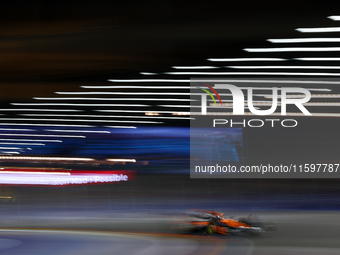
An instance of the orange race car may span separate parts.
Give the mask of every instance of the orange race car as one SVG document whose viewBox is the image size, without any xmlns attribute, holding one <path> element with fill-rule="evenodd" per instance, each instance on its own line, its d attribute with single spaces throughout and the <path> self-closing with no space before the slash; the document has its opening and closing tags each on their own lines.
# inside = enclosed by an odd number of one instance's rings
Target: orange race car
<svg viewBox="0 0 340 255">
<path fill-rule="evenodd" d="M 214 211 L 196 210 L 192 210 L 185 215 L 190 218 L 176 224 L 177 229 L 187 232 L 193 232 L 212 235 L 215 234 L 221 234 L 225 235 L 236 234 L 244 234 L 259 235 L 265 232 L 269 232 L 277 230 L 274 224 L 269 222 L 257 221 L 255 218 L 254 213 L 245 218 L 240 218 L 237 220 L 230 218 L 225 218 L 223 213 L 219 213 Z"/>
</svg>

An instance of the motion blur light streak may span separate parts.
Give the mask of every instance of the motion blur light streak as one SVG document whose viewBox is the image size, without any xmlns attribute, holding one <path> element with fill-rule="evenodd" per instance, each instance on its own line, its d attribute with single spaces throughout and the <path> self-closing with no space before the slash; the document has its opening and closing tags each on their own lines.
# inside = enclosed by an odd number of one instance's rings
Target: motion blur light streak
<svg viewBox="0 0 340 255">
<path fill-rule="evenodd" d="M 190 112 L 176 112 L 172 113 L 172 115 L 189 115 L 192 113 Z"/>
<path fill-rule="evenodd" d="M 137 107 L 146 107 L 151 105 L 137 104 L 79 104 L 73 103 L 75 104 L 69 103 L 11 103 L 11 105 L 30 105 L 43 106 L 47 105 L 58 106 L 99 106 L 97 107 L 106 106 L 120 106 Z"/>
<path fill-rule="evenodd" d="M 328 18 L 334 20 L 335 21 L 339 21 L 340 20 L 340 16 L 335 15 L 333 16 L 328 16 Z"/>
<path fill-rule="evenodd" d="M 340 73 L 304 73 L 284 72 L 210 72 L 168 72 L 164 74 L 175 75 L 264 75 L 293 76 L 340 76 Z"/>
<path fill-rule="evenodd" d="M 0 171 L 1 178 L 0 179 L 0 184 L 32 185 L 48 185 L 52 186 L 57 185 L 73 185 L 96 184 L 101 184 L 119 182 L 125 182 L 134 179 L 134 175 L 133 171 L 84 171 L 60 172 L 49 172 L 47 171 L 43 172 L 34 170 L 30 171 L 6 171 Z"/>
<path fill-rule="evenodd" d="M 288 59 L 278 58 L 209 58 L 208 61 L 222 62 L 233 61 L 285 61 Z"/>
<path fill-rule="evenodd" d="M 128 128 L 135 129 L 138 127 L 132 126 L 106 126 L 104 127 L 113 128 Z"/>
<path fill-rule="evenodd" d="M 103 86 L 97 85 L 99 86 L 80 86 L 83 88 L 100 89 L 104 88 L 105 89 L 113 88 L 112 89 L 132 88 L 137 89 L 190 89 L 190 86 L 107 86 Z M 76 94 L 81 93 L 87 94 L 85 93 L 92 93 L 90 92 L 55 92 L 55 93 L 60 94 L 67 93 L 69 94 L 78 93 Z M 106 93 L 104 92 L 97 92 L 100 93 Z"/>
<path fill-rule="evenodd" d="M 135 113 L 143 113 L 147 114 L 148 112 L 145 111 L 135 110 L 96 110 L 94 111 L 103 112 L 120 112 Z M 174 113 L 174 111 L 152 111 L 154 110 L 150 111 L 149 112 L 156 113 Z M 176 112 L 178 112 L 177 110 Z"/>
<path fill-rule="evenodd" d="M 29 141 L 44 142 L 63 142 L 60 140 L 49 140 L 33 139 L 0 139 L 0 141 Z"/>
<path fill-rule="evenodd" d="M 145 115 L 154 116 L 160 116 L 161 114 L 160 113 L 152 112 L 145 112 Z"/>
<path fill-rule="evenodd" d="M 18 149 L 19 150 L 23 148 L 13 147 L 0 147 L 1 150 L 8 150 L 6 149 L 14 150 Z"/>
<path fill-rule="evenodd" d="M 227 66 L 228 68 L 243 69 L 340 69 L 340 66 Z"/>
<path fill-rule="evenodd" d="M 45 129 L 45 131 L 56 132 L 77 132 L 92 133 L 112 133 L 109 131 L 101 131 L 85 130 L 61 130 L 49 129 Z"/>
<path fill-rule="evenodd" d="M 56 98 L 38 98 L 36 97 L 32 99 L 39 100 L 85 100 L 96 100 L 101 101 L 99 100 L 106 101 L 113 101 L 117 100 L 122 101 L 132 101 L 130 100 L 137 101 L 194 101 L 190 99 L 188 99 L 162 98 Z"/>
<path fill-rule="evenodd" d="M 324 32 L 340 32 L 340 27 L 326 27 L 322 28 L 297 28 L 296 30 L 303 33 L 307 33 Z"/>
<path fill-rule="evenodd" d="M 79 122 L 121 122 L 130 123 L 128 122 L 135 123 L 164 123 L 162 122 L 141 121 L 127 121 L 109 120 L 95 120 L 77 119 L 35 119 L 17 118 L 13 118 L 13 120 L 22 120 L 39 121 L 62 121 Z M 0 120 L 4 119 L 5 118 L 1 118 Z M 6 120 L 8 120 L 7 118 Z M 43 134 L 42 136 L 44 136 Z M 84 136 L 83 138 L 85 138 Z"/>
<path fill-rule="evenodd" d="M 135 164 L 136 160 L 137 159 L 106 159 L 106 161 L 121 162 L 134 162 Z"/>
<path fill-rule="evenodd" d="M 189 83 L 190 81 L 190 79 L 110 79 L 107 81 L 112 82 L 165 82 L 182 83 Z"/>
<path fill-rule="evenodd" d="M 6 128 L 0 128 L 0 130 L 5 131 L 37 131 L 33 129 L 20 129 Z"/>
<path fill-rule="evenodd" d="M 332 51 L 330 52 L 336 51 L 340 51 L 340 47 L 283 47 L 281 48 L 245 48 L 244 51 L 251 52 L 315 52 L 325 52 Z"/>
<path fill-rule="evenodd" d="M 316 106 L 320 107 L 327 106 L 340 106 L 340 103 L 336 102 L 309 102 L 305 103 L 302 103 L 302 105 L 307 106 Z M 262 101 L 256 101 L 252 103 L 254 104 L 253 105 L 259 106 L 272 105 L 272 102 Z M 231 106 L 234 104 L 232 103 L 223 103 L 223 106 Z M 211 103 L 210 106 L 213 107 L 218 107 L 214 105 L 216 104 Z M 223 101 L 228 101 L 232 102 L 232 100 L 225 100 Z M 278 105 L 281 105 L 280 101 L 279 103 L 278 101 Z M 246 100 L 245 102 L 247 102 Z"/>
<path fill-rule="evenodd" d="M 274 43 L 296 43 L 313 42 L 340 42 L 340 38 L 295 38 L 291 39 L 267 39 L 267 41 Z"/>
<path fill-rule="evenodd" d="M 304 58 L 294 58 L 294 60 L 309 61 L 340 61 L 340 58 L 332 57 L 328 58 L 324 57 L 323 58 L 319 57 L 315 58 L 311 57 L 307 58 L 308 57 Z"/>
<path fill-rule="evenodd" d="M 216 69 L 221 67 L 207 66 L 172 66 L 172 68 L 177 69 Z"/>
<path fill-rule="evenodd" d="M 183 93 L 165 92 L 55 92 L 58 94 L 71 94 L 69 93 L 76 94 L 86 94 L 88 95 L 93 94 L 97 94 L 116 95 L 190 95 L 190 93 Z M 156 98 L 155 100 L 157 100 Z"/>
<path fill-rule="evenodd" d="M 83 110 L 67 109 L 0 109 L 0 111 L 44 111 L 61 112 L 79 112 Z"/>
<path fill-rule="evenodd" d="M 6 170 L 2 170 L 1 169 L 0 174 L 34 174 L 51 175 L 72 175 L 68 172 L 50 172 L 44 171 L 46 172 L 29 171 L 12 171 Z"/>
<path fill-rule="evenodd" d="M 140 72 L 140 74 L 147 75 L 158 75 L 158 73 L 142 72 Z"/>
<path fill-rule="evenodd" d="M 157 106 L 164 107 L 172 107 L 176 108 L 174 107 L 183 108 L 201 108 L 201 106 L 199 105 L 195 106 L 193 105 L 159 105 Z M 227 108 L 232 108 L 232 106 L 222 106 L 218 105 L 213 107 L 218 108 L 222 108 L 220 107 Z M 209 107 L 211 106 L 206 106 Z"/>
<path fill-rule="evenodd" d="M 0 156 L 0 159 L 4 159 L 19 160 L 44 160 L 61 161 L 59 160 L 66 161 L 94 161 L 94 159 L 92 158 L 80 158 L 62 157 L 38 157 L 24 156 L 20 157 L 12 156 Z"/>
<path fill-rule="evenodd" d="M 45 144 L 39 143 L 8 143 L 0 142 L 0 144 L 5 145 L 24 145 L 39 146 L 45 146 Z"/>
<path fill-rule="evenodd" d="M 301 80 L 269 80 L 255 79 L 249 80 L 239 79 L 235 80 L 229 79 L 218 80 L 219 79 L 213 81 L 220 82 L 226 82 L 245 83 L 275 83 L 300 84 L 332 84 L 330 85 L 340 84 L 340 82 L 338 81 L 323 81 L 307 80 L 309 81 Z M 324 88 L 320 88 L 317 90 L 330 91 L 332 90 Z M 196 80 L 194 81 L 201 82 L 199 81 L 206 82 L 206 80 L 204 80 L 194 79 Z"/>
<path fill-rule="evenodd" d="M 202 106 L 197 106 L 183 105 L 159 105 L 157 106 L 166 107 L 177 107 L 182 108 L 195 107 L 199 108 Z"/>
<path fill-rule="evenodd" d="M 5 136 L 26 136 L 33 137 L 31 136 L 38 137 L 63 137 L 80 138 L 86 138 L 85 136 L 81 136 L 69 135 L 48 135 L 32 134 L 15 134 L 17 133 L 12 134 L 8 134 L 0 133 L 0 135 Z"/>
<path fill-rule="evenodd" d="M 61 115 L 43 114 L 38 115 L 32 114 L 23 114 L 21 115 L 30 116 L 46 116 L 63 117 L 90 117 L 99 118 L 97 117 L 104 118 L 163 118 L 165 119 L 170 118 L 172 117 L 167 117 L 161 116 L 157 117 L 141 116 L 133 116 L 119 115 L 121 116 L 113 115 Z M 189 118 L 184 118 L 187 119 Z"/>
<path fill-rule="evenodd" d="M 91 125 L 79 125 L 63 124 L 41 124 L 25 123 L 0 123 L 0 125 L 7 125 L 11 126 L 9 125 L 18 126 L 50 126 L 67 127 L 95 127 Z"/>
</svg>

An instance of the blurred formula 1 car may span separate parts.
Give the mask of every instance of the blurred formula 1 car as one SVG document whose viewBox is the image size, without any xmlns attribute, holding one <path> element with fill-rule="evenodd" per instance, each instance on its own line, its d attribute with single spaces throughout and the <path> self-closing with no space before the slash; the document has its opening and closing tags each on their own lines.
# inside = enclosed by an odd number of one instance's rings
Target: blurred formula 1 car
<svg viewBox="0 0 340 255">
<path fill-rule="evenodd" d="M 239 220 L 224 217 L 223 213 L 219 213 L 214 211 L 194 210 L 187 213 L 190 218 L 182 222 L 177 224 L 177 229 L 187 232 L 206 234 L 212 235 L 215 234 L 231 235 L 232 234 L 242 234 L 259 235 L 263 233 L 268 232 L 276 231 L 276 228 L 274 224 L 269 222 L 259 221 L 256 220 L 254 214 L 252 214 L 245 218 L 239 218 Z"/>
</svg>

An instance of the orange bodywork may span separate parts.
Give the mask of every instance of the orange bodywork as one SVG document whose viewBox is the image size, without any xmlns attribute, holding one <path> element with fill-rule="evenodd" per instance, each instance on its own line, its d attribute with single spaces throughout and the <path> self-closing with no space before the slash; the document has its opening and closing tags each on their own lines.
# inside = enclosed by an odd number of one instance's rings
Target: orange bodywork
<svg viewBox="0 0 340 255">
<path fill-rule="evenodd" d="M 242 227 L 247 228 L 252 228 L 252 226 L 246 224 L 232 219 L 221 219 L 220 221 L 225 224 L 229 226 L 229 227 L 238 228 Z"/>
<path fill-rule="evenodd" d="M 222 219 L 219 221 L 227 226 L 220 226 L 212 225 L 211 224 L 211 221 L 191 221 L 190 223 L 196 227 L 203 227 L 207 226 L 211 225 L 211 227 L 211 230 L 215 233 L 223 234 L 226 235 L 230 235 L 230 234 L 227 227 L 236 228 L 244 227 L 245 228 L 251 228 L 251 226 L 235 220 L 231 219 Z"/>
<path fill-rule="evenodd" d="M 208 226 L 210 223 L 210 221 L 191 221 L 190 223 L 197 227 L 201 227 Z"/>
<path fill-rule="evenodd" d="M 225 235 L 230 235 L 229 228 L 237 229 L 248 228 L 253 228 L 252 226 L 236 220 L 229 218 L 223 218 L 224 214 L 212 211 L 199 210 L 195 210 L 193 211 L 205 213 L 213 215 L 210 220 L 198 221 L 190 221 L 190 224 L 197 229 L 201 229 L 205 227 L 210 234 L 217 233 Z"/>
<path fill-rule="evenodd" d="M 212 227 L 213 232 L 226 235 L 230 235 L 230 234 L 227 228 L 226 227 L 222 227 L 214 225 L 210 226 Z"/>
</svg>

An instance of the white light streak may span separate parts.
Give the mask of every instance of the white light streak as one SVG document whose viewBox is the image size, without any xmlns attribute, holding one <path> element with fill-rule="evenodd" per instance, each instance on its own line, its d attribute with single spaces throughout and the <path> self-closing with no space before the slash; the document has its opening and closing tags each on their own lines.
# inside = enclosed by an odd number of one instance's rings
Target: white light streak
<svg viewBox="0 0 340 255">
<path fill-rule="evenodd" d="M 110 88 L 115 89 L 131 89 L 129 88 L 138 89 L 190 89 L 190 87 L 186 86 L 80 86 L 83 88 L 98 89 L 102 89 L 102 88 L 106 89 Z M 58 94 L 63 94 L 63 92 L 54 92 Z M 67 92 L 70 94 L 77 93 L 75 92 Z M 99 92 L 100 94 L 105 92 Z"/>
<path fill-rule="evenodd" d="M 336 85 L 340 84 L 340 81 L 320 81 L 314 80 L 310 81 L 300 80 L 265 80 L 255 79 L 249 80 L 239 79 L 233 80 L 235 79 L 224 79 L 222 80 L 211 80 L 211 82 L 231 82 L 238 83 L 236 82 L 247 83 L 275 83 L 300 84 L 327 84 Z M 197 82 L 210 82 L 210 80 L 206 80 L 208 79 L 200 80 L 198 79 L 194 81 Z M 319 88 L 321 89 L 316 89 L 314 90 L 323 91 L 331 91 L 331 89 L 323 89 Z M 308 89 L 312 91 L 314 89 Z"/>
<path fill-rule="evenodd" d="M 0 128 L 1 131 L 37 131 L 33 129 L 20 129 L 6 128 Z"/>
<path fill-rule="evenodd" d="M 290 39 L 268 39 L 267 41 L 274 43 L 293 43 L 318 42 L 340 42 L 340 38 L 294 38 Z"/>
<path fill-rule="evenodd" d="M 172 66 L 172 68 L 177 69 L 216 69 L 220 67 L 210 66 Z"/>
<path fill-rule="evenodd" d="M 340 51 L 340 47 L 283 47 L 281 48 L 245 48 L 244 51 L 251 52 L 329 52 Z"/>
<path fill-rule="evenodd" d="M 1 138 L 0 141 L 12 141 L 27 142 L 63 142 L 60 140 L 43 140 L 37 139 L 39 140 L 31 139 L 7 139 Z"/>
<path fill-rule="evenodd" d="M 278 58 L 209 58 L 208 61 L 222 62 L 237 61 L 285 61 L 288 59 Z"/>
<path fill-rule="evenodd" d="M 195 107 L 197 106 L 183 105 L 159 105 L 157 106 L 166 107 L 171 107 L 186 108 L 191 107 Z M 196 107 L 200 107 L 202 106 L 198 106 Z"/>
<path fill-rule="evenodd" d="M 303 73 L 285 72 L 169 72 L 164 74 L 175 75 L 269 75 L 288 76 L 336 76 L 340 76 L 340 73 Z"/>
<path fill-rule="evenodd" d="M 43 131 L 58 132 L 73 132 L 88 133 L 112 133 L 108 131 L 98 131 L 82 130 L 64 130 L 50 129 L 46 129 Z"/>
<path fill-rule="evenodd" d="M 58 94 L 78 94 L 78 95 L 82 94 L 91 95 L 96 94 L 117 95 L 190 95 L 190 93 L 183 93 L 165 92 L 55 92 Z"/>
<path fill-rule="evenodd" d="M 148 118 L 165 119 L 173 119 L 173 117 L 155 116 L 127 116 L 107 115 L 68 115 L 50 114 L 42 114 L 38 115 L 34 114 L 23 114 L 21 115 L 30 116 L 38 116 L 43 117 L 41 116 L 56 117 L 83 117 L 106 118 Z M 188 118 L 184 118 L 182 119 L 186 119 Z"/>
<path fill-rule="evenodd" d="M 142 72 L 140 72 L 140 74 L 145 75 L 158 75 L 158 73 Z"/>
<path fill-rule="evenodd" d="M 45 146 L 45 144 L 39 143 L 8 143 L 0 142 L 1 145 L 23 145 L 38 146 Z"/>
<path fill-rule="evenodd" d="M 340 69 L 340 66 L 227 66 L 228 68 L 241 69 Z"/>
<path fill-rule="evenodd" d="M 15 134 L 0 133 L 0 136 L 21 136 L 38 137 L 63 137 L 80 138 L 86 138 L 85 136 L 81 136 L 67 135 L 47 135 L 31 134 L 21 134 L 13 133 Z"/>
<path fill-rule="evenodd" d="M 138 127 L 132 126 L 106 126 L 104 127 L 113 128 L 130 128 L 135 129 Z"/>
<path fill-rule="evenodd" d="M 13 147 L 0 147 L 0 150 L 19 150 L 23 148 Z"/>
<path fill-rule="evenodd" d="M 0 174 L 34 174 L 51 175 L 72 175 L 68 172 L 42 172 L 26 171 L 10 171 L 6 170 L 4 171 L 0 171 Z"/>
<path fill-rule="evenodd" d="M 152 111 L 154 110 L 150 111 L 152 110 L 148 111 L 145 111 L 131 110 L 132 111 L 128 110 L 96 110 L 94 111 L 103 112 L 120 112 L 135 113 L 144 113 L 146 114 L 147 112 L 160 113 L 167 113 L 172 114 L 170 113 L 174 113 L 176 112 L 170 111 Z"/>
<path fill-rule="evenodd" d="M 60 112 L 79 112 L 84 110 L 65 109 L 0 109 L 0 111 L 43 111 Z"/>
<path fill-rule="evenodd" d="M 88 125 L 78 125 L 62 124 L 40 124 L 24 123 L 0 123 L 0 125 L 4 125 L 8 126 L 6 125 L 19 126 L 50 126 L 67 127 L 94 127 L 96 126 Z"/>
<path fill-rule="evenodd" d="M 11 103 L 11 105 L 20 105 L 22 106 L 27 105 L 45 106 L 50 105 L 57 106 L 55 105 L 62 106 L 115 106 L 140 107 L 144 107 L 149 106 L 151 105 L 137 104 L 82 104 L 64 103 Z"/>
<path fill-rule="evenodd" d="M 107 81 L 112 82 L 145 82 L 163 82 L 180 83 L 186 83 L 190 82 L 190 79 L 110 79 Z"/>
<path fill-rule="evenodd" d="M 303 103 L 304 106 L 315 106 L 322 107 L 326 106 L 326 107 L 330 106 L 334 107 L 335 106 L 340 106 L 340 103 L 336 102 L 306 102 L 308 103 Z M 253 102 L 253 105 L 260 106 L 268 106 L 272 105 L 272 102 L 264 101 L 257 101 Z M 233 106 L 233 103 L 226 103 L 222 103 L 223 106 Z M 214 103 L 213 103 L 209 105 L 212 107 L 216 107 Z M 232 100 L 224 100 L 226 101 L 230 101 L 232 102 Z M 281 105 L 280 101 L 279 103 L 278 101 L 278 105 Z"/>
<path fill-rule="evenodd" d="M 124 181 L 128 181 L 129 176 L 118 172 L 115 174 L 109 173 L 105 174 L 92 172 L 93 173 L 81 173 L 79 174 L 71 172 L 70 174 L 54 174 L 57 172 L 49 172 L 52 174 L 46 174 L 46 172 L 33 172 L 30 174 L 26 173 L 24 170 L 23 173 L 5 173 L 1 174 L 0 182 L 1 184 L 28 185 L 47 185 L 51 186 L 62 185 L 82 185 L 86 184 L 111 183 L 115 183 Z"/>
<path fill-rule="evenodd" d="M 297 28 L 296 30 L 303 33 L 307 33 L 322 32 L 340 32 L 340 27 L 326 27 L 322 28 Z"/>
<path fill-rule="evenodd" d="M 183 108 L 190 108 L 188 107 L 195 108 L 201 108 L 201 106 L 197 105 L 198 106 L 186 105 L 159 105 L 157 106 L 164 107 L 171 107 L 176 108 L 174 107 Z M 217 107 L 223 108 L 232 108 L 232 106 L 230 107 L 228 105 L 228 107 L 217 105 L 218 106 L 214 106 L 214 108 L 219 108 Z M 210 106 L 206 106 L 209 108 L 210 108 Z"/>
<path fill-rule="evenodd" d="M 5 159 L 22 160 L 43 160 L 60 161 L 58 160 L 65 161 L 94 161 L 94 159 L 92 158 L 80 158 L 62 157 L 36 157 L 24 156 L 20 157 L 12 156 L 0 156 L 0 159 Z"/>
<path fill-rule="evenodd" d="M 334 16 L 330 16 L 327 18 L 334 20 L 335 21 L 339 21 L 340 20 L 340 16 L 336 15 L 332 15 Z"/>
<path fill-rule="evenodd" d="M 119 162 L 131 162 L 135 163 L 136 161 L 136 159 L 106 159 L 106 161 Z"/>
<path fill-rule="evenodd" d="M 191 112 L 174 112 L 176 113 L 172 113 L 172 115 L 191 115 Z"/>
<path fill-rule="evenodd" d="M 340 61 L 340 58 L 331 58 L 325 57 L 327 58 L 294 58 L 294 60 L 307 61 Z"/>
<path fill-rule="evenodd" d="M 190 99 L 185 99 L 167 98 L 81 98 L 75 97 L 51 98 L 45 98 L 35 97 L 32 99 L 39 100 L 85 100 L 83 101 L 88 100 L 107 101 L 193 101 Z"/>
<path fill-rule="evenodd" d="M 105 120 L 95 120 L 77 119 L 40 119 L 22 118 L 13 118 L 13 120 L 21 120 L 38 121 L 59 121 L 76 122 L 114 122 L 131 123 L 162 123 L 164 122 L 146 121 L 131 121 Z M 6 119 L 7 118 L 0 118 L 0 122 L 2 120 L 11 120 L 10 118 Z"/>
<path fill-rule="evenodd" d="M 4 151 L 2 152 L 1 153 L 1 154 L 5 153 L 12 154 L 21 154 L 18 152 L 13 151 L 9 152 Z"/>
<path fill-rule="evenodd" d="M 109 117 L 107 118 L 114 117 L 121 117 L 119 116 L 100 115 L 71 115 L 55 114 L 38 114 L 40 115 L 34 114 L 22 114 L 20 115 L 27 116 L 37 116 L 44 117 L 42 116 L 46 117 L 44 116 L 53 117 Z M 128 117 L 127 115 L 126 117 Z"/>
</svg>

